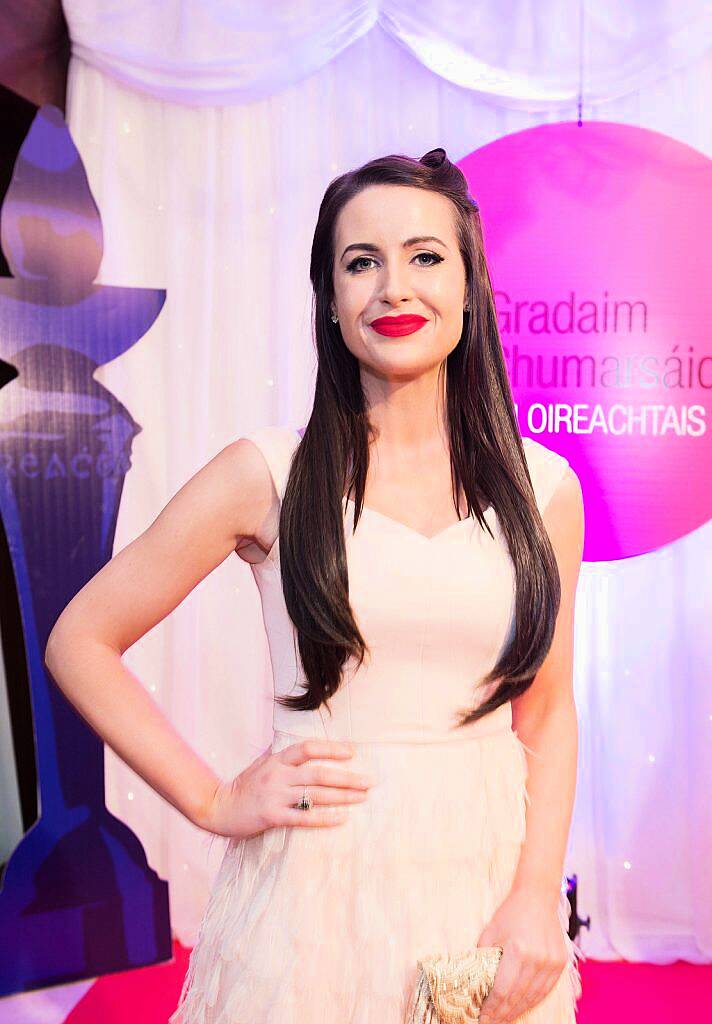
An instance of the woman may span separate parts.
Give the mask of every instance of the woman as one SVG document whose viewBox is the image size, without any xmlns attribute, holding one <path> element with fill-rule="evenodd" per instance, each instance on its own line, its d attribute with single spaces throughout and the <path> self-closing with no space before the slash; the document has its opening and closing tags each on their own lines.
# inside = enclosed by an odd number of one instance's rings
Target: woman
<svg viewBox="0 0 712 1024">
<path fill-rule="evenodd" d="M 569 938 L 562 871 L 575 788 L 577 725 L 571 678 L 574 595 L 584 543 L 580 482 L 564 458 L 534 440 L 521 440 L 504 365 L 479 218 L 462 174 L 438 148 L 417 161 L 400 155 L 377 159 L 330 182 L 319 211 L 311 259 L 318 369 L 313 409 L 303 435 L 285 427 L 265 427 L 228 445 L 181 489 L 145 533 L 112 559 L 65 609 L 48 644 L 47 663 L 61 688 L 113 749 L 173 805 L 210 833 L 229 838 L 172 1024 L 395 1024 L 404 1020 L 420 956 L 501 944 L 504 952 L 480 1019 L 489 1023 L 570 1024 L 580 989 L 576 949 Z M 174 732 L 119 655 L 173 609 L 232 549 L 251 564 L 261 597 L 274 674 L 274 736 L 271 746 L 234 780 L 220 780 Z"/>
</svg>

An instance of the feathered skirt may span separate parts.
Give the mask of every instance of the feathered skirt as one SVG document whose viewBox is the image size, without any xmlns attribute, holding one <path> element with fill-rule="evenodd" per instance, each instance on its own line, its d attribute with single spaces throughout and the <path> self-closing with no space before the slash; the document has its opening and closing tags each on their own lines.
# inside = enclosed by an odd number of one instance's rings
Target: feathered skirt
<svg viewBox="0 0 712 1024">
<path fill-rule="evenodd" d="M 168 1024 L 403 1024 L 420 957 L 435 953 L 456 953 L 471 947 L 511 887 L 525 834 L 527 760 L 525 747 L 510 726 L 488 734 L 421 743 L 356 742 L 356 754 L 346 761 L 314 758 L 315 762 L 368 771 L 378 780 L 363 802 L 349 805 L 347 822 L 322 828 L 278 827 L 246 839 L 229 841 L 204 914 L 177 1008 Z M 582 990 L 577 960 L 583 955 L 568 935 L 569 904 L 562 885 L 557 911 L 569 953 L 568 965 L 546 997 L 517 1020 L 523 1024 L 575 1024 L 576 1002 Z M 271 746 L 274 753 L 305 737 L 276 730 Z"/>
</svg>

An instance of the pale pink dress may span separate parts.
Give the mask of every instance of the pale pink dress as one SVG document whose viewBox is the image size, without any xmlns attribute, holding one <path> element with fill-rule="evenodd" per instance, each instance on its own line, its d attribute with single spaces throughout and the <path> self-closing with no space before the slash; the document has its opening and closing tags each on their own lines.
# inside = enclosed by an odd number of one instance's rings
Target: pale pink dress
<svg viewBox="0 0 712 1024">
<path fill-rule="evenodd" d="M 317 829 L 278 827 L 248 839 L 229 842 L 201 926 L 178 1007 L 169 1024 L 403 1024 L 419 956 L 470 948 L 510 888 L 525 832 L 527 762 L 524 746 L 513 729 L 510 702 L 465 729 L 451 730 L 455 710 L 473 706 L 474 684 L 495 663 L 513 622 L 515 574 L 494 509 L 485 512 L 495 540 L 468 517 L 429 538 L 385 515 L 366 508 L 353 535 L 353 503 L 343 502 L 350 602 L 372 655 L 356 672 L 350 661 L 328 714 L 325 708 L 301 713 L 274 703 L 274 752 L 306 737 L 349 738 L 357 743 L 357 754 L 347 762 L 319 761 L 372 772 L 379 781 L 362 804 L 350 805 L 346 824 Z M 281 591 L 279 540 L 253 571 L 260 593 L 277 695 L 296 692 L 303 682 L 295 634 Z M 570 960 L 550 994 L 519 1021 L 529 1024 L 573 1024 L 580 985 L 577 948 L 567 935 L 569 907 L 562 877 L 559 916 Z M 246 435 L 261 449 L 282 498 L 298 434 L 287 427 L 270 426 Z M 539 509 L 543 510 L 565 471 L 567 460 L 535 441 L 526 439 L 525 448 Z"/>
</svg>

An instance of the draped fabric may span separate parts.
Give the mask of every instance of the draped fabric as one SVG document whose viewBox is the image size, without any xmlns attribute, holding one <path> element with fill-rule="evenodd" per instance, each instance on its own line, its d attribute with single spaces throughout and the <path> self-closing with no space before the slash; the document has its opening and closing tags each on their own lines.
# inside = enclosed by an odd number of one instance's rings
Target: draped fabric
<svg viewBox="0 0 712 1024">
<path fill-rule="evenodd" d="M 292 85 L 331 62 L 377 25 L 424 67 L 449 82 L 506 105 L 534 111 L 570 106 L 578 94 L 583 13 L 587 99 L 598 104 L 637 89 L 704 54 L 712 38 L 712 9 L 700 0 L 664 0 L 623 4 L 614 0 L 580 3 L 563 0 L 500 0 L 474 4 L 455 0 L 430 0 L 426 4 L 403 0 L 273 0 L 268 4 L 254 0 L 237 4 L 229 0 L 97 4 L 95 0 L 74 0 L 65 4 L 74 53 L 93 66 L 158 98 L 193 104 L 255 101 Z"/>
<path fill-rule="evenodd" d="M 144 428 L 135 441 L 117 526 L 116 551 L 145 529 L 187 478 L 229 441 L 266 423 L 304 424 L 311 404 L 314 368 L 310 323 L 309 251 L 319 202 L 332 177 L 380 153 L 403 152 L 415 156 L 442 144 L 453 161 L 497 137 L 541 123 L 576 118 L 576 78 L 569 5 L 556 3 L 321 4 L 318 26 L 310 4 L 94 4 L 68 1 L 65 8 L 75 50 L 69 72 L 68 119 L 103 217 L 105 245 L 100 281 L 168 288 L 167 304 L 154 327 L 133 349 L 96 373 Z M 580 940 L 589 957 L 702 962 L 712 953 L 709 871 L 712 828 L 702 780 L 709 787 L 712 640 L 702 618 L 712 599 L 712 529 L 708 526 L 659 552 L 617 563 L 583 565 L 577 602 L 575 687 L 581 732 L 578 791 L 565 870 L 579 876 L 578 912 L 592 921 Z M 172 614 L 123 656 L 186 738 L 225 778 L 243 769 L 271 738 L 270 670 L 256 587 L 248 567 L 231 555 Z M 590 39 L 584 117 L 640 124 L 711 153 L 712 125 L 707 114 L 711 61 L 700 4 L 626 4 L 598 4 Z M 159 875 L 169 879 L 173 927 L 181 941 L 192 944 L 223 845 L 193 828 L 107 750 L 107 799 L 112 810 L 135 829 Z M 484 62 L 493 72 L 487 89 L 475 71 Z M 673 50 L 685 34 L 697 36 L 689 51 Z"/>
</svg>

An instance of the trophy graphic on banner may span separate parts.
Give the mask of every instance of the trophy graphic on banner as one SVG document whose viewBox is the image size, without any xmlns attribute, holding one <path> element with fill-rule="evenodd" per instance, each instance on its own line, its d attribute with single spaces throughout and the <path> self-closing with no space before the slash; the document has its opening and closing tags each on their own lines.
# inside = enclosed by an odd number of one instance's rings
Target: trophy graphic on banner
<svg viewBox="0 0 712 1024">
<path fill-rule="evenodd" d="M 124 406 L 93 377 L 97 368 L 124 353 L 144 335 L 159 314 L 166 296 L 163 290 L 95 285 L 103 251 L 102 223 L 80 157 L 59 109 L 49 105 L 40 108 L 21 148 L 0 215 L 0 242 L 13 277 L 0 279 L 0 357 L 17 372 L 0 390 L 0 509 L 14 580 L 4 582 L 16 589 L 33 719 L 38 792 L 38 817 L 14 849 L 4 871 L 0 891 L 0 995 L 152 963 L 172 956 L 167 885 L 148 865 L 142 845 L 126 825 L 108 812 L 104 800 L 104 746 L 47 674 L 43 661 L 47 637 L 64 606 L 111 557 L 116 520 L 133 438 L 141 429 Z"/>
</svg>

